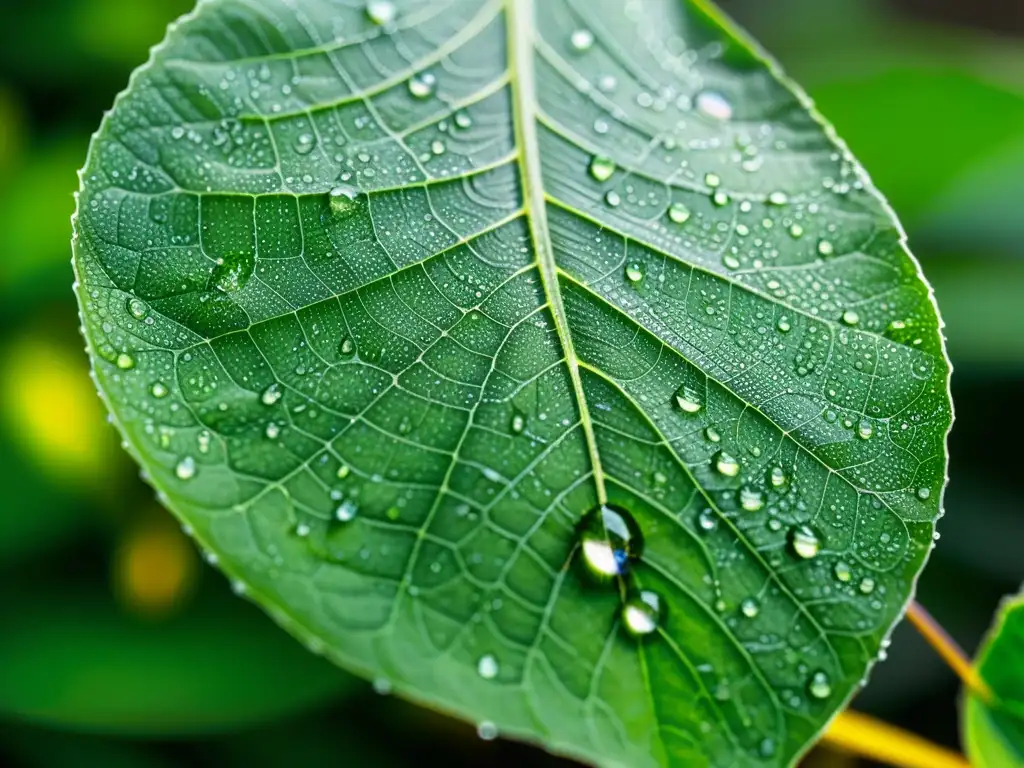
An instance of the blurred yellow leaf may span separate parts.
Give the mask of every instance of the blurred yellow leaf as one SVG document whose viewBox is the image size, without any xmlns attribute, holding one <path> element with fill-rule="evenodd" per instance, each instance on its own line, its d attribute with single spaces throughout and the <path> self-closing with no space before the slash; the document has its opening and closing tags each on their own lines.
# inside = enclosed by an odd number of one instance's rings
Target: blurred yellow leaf
<svg viewBox="0 0 1024 768">
<path fill-rule="evenodd" d="M 113 567 L 113 584 L 115 593 L 123 605 L 133 613 L 152 618 L 164 618 L 183 605 L 192 592 L 198 573 L 198 559 L 194 547 L 170 516 L 161 511 L 133 524 L 126 532 L 116 552 Z"/>
</svg>

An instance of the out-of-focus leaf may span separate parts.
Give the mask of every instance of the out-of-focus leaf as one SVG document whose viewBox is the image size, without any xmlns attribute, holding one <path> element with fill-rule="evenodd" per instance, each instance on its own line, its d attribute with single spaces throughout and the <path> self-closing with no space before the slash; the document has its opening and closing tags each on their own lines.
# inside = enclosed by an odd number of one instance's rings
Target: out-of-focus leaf
<svg viewBox="0 0 1024 768">
<path fill-rule="evenodd" d="M 161 755 L 157 749 L 125 740 L 117 740 L 50 729 L 22 722 L 0 723 L 0 754 L 7 758 L 6 764 L 18 768 L 178 768 L 180 763 Z"/>
<path fill-rule="evenodd" d="M 179 736 L 199 732 L 217 732 L 264 722 L 320 703 L 354 689 L 355 680 L 295 643 L 250 605 L 224 595 L 207 597 L 192 604 L 189 610 L 165 622 L 140 621 L 118 610 L 108 596 L 68 585 L 55 586 L 42 593 L 24 585 L 9 585 L 0 599 L 4 607 L 4 630 L 0 634 L 0 713 L 72 729 L 143 735 Z"/>
<path fill-rule="evenodd" d="M 83 171 L 75 238 L 78 293 L 99 383 L 131 447 L 168 503 L 233 577 L 289 629 L 347 667 L 391 680 L 396 692 L 505 732 L 595 761 L 636 765 L 789 765 L 855 691 L 903 608 L 929 550 L 943 482 L 950 404 L 936 310 L 890 211 L 795 87 L 724 25 L 705 2 L 599 0 L 531 0 L 330 4 L 317 0 L 212 0 L 175 27 L 102 124 Z"/>
<path fill-rule="evenodd" d="M 999 610 L 995 622 L 976 659 L 977 671 L 992 693 L 992 701 L 986 702 L 979 696 L 967 691 L 963 714 L 964 743 L 975 768 L 1021 768 L 1024 764 L 1024 593 L 1006 600 Z"/>
</svg>

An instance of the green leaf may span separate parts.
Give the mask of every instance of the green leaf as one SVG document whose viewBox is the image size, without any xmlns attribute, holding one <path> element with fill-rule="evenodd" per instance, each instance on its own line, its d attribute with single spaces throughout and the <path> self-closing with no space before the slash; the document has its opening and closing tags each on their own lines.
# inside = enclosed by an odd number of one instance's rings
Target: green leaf
<svg viewBox="0 0 1024 768">
<path fill-rule="evenodd" d="M 993 700 L 986 702 L 976 695 L 967 692 L 963 712 L 964 742 L 972 764 L 980 768 L 1018 768 L 1024 764 L 1024 593 L 1006 600 L 998 612 L 995 623 L 977 656 L 976 667 L 981 678 L 991 691 Z"/>
<path fill-rule="evenodd" d="M 79 297 L 97 379 L 129 446 L 167 502 L 234 578 L 287 629 L 340 664 L 418 701 L 479 723 L 484 738 L 499 732 L 604 765 L 790 764 L 855 692 L 905 604 L 930 549 L 945 476 L 949 373 L 934 305 L 890 211 L 800 92 L 703 2 L 468 1 L 343 4 L 312 0 L 212 0 L 175 26 L 102 123 L 83 172 L 74 240 Z"/>
</svg>

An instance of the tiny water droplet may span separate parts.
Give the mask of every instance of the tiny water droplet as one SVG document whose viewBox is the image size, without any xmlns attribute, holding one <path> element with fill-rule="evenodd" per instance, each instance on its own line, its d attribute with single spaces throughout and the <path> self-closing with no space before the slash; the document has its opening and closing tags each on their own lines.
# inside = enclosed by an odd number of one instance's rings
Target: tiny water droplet
<svg viewBox="0 0 1024 768">
<path fill-rule="evenodd" d="M 831 695 L 832 691 L 830 679 L 826 673 L 819 671 L 813 674 L 808 684 L 808 692 L 813 698 L 821 700 L 827 698 Z"/>
<path fill-rule="evenodd" d="M 713 464 L 716 470 L 722 475 L 728 477 L 735 477 L 739 474 L 740 468 L 739 462 L 733 457 L 725 451 L 720 451 L 713 457 Z"/>
<path fill-rule="evenodd" d="M 779 319 L 777 326 L 778 330 L 783 333 L 788 333 L 791 329 L 791 325 L 787 318 L 784 317 Z"/>
<path fill-rule="evenodd" d="M 274 422 L 269 422 L 265 429 L 265 434 L 267 438 L 273 440 L 277 438 L 280 434 L 281 430 L 280 425 Z"/>
<path fill-rule="evenodd" d="M 614 173 L 616 169 L 616 163 L 610 158 L 603 156 L 594 156 L 591 160 L 589 166 L 589 172 L 592 178 L 600 182 L 607 181 Z"/>
<path fill-rule="evenodd" d="M 804 230 L 802 226 L 798 224 L 794 223 L 789 228 L 789 233 L 792 238 L 797 239 L 801 238 L 804 234 Z"/>
<path fill-rule="evenodd" d="M 743 615 L 748 618 L 754 618 L 759 614 L 760 608 L 759 602 L 754 597 L 748 597 L 741 602 L 740 609 Z"/>
<path fill-rule="evenodd" d="M 817 250 L 821 256 L 829 256 L 834 254 L 834 246 L 830 241 L 823 239 L 818 242 Z"/>
<path fill-rule="evenodd" d="M 525 427 L 525 417 L 519 413 L 515 413 L 512 417 L 510 425 L 512 433 L 517 434 L 522 433 Z"/>
<path fill-rule="evenodd" d="M 499 666 L 496 658 L 491 653 L 483 656 L 478 660 L 477 667 L 477 671 L 481 678 L 488 680 L 494 679 L 497 675 L 499 670 Z"/>
<path fill-rule="evenodd" d="M 175 468 L 175 475 L 181 480 L 188 480 L 194 477 L 197 470 L 194 458 L 190 456 L 184 456 L 177 464 Z"/>
<path fill-rule="evenodd" d="M 794 553 L 799 557 L 803 559 L 812 559 L 819 553 L 821 546 L 820 539 L 813 529 L 806 525 L 801 525 L 794 528 L 790 531 L 790 544 Z"/>
<path fill-rule="evenodd" d="M 359 509 L 356 504 L 350 500 L 347 500 L 338 506 L 335 512 L 335 519 L 341 522 L 349 522 L 355 518 Z"/>
<path fill-rule="evenodd" d="M 709 188 L 714 189 L 721 185 L 721 178 L 716 174 L 712 172 L 705 173 L 704 179 L 705 183 Z"/>
<path fill-rule="evenodd" d="M 671 204 L 668 210 L 669 219 L 676 224 L 682 224 L 689 220 L 691 213 L 688 207 L 684 204 L 680 202 L 676 202 Z"/>
<path fill-rule="evenodd" d="M 852 572 L 850 566 L 841 560 L 834 565 L 834 574 L 837 580 L 844 583 L 848 583 L 852 577 Z"/>
<path fill-rule="evenodd" d="M 344 479 L 349 476 L 351 471 L 350 467 L 346 464 L 342 463 L 339 467 L 336 472 L 336 477 L 339 479 Z"/>
<path fill-rule="evenodd" d="M 152 396 L 155 398 L 160 399 L 166 396 L 169 392 L 168 388 L 161 382 L 155 382 L 152 386 L 150 391 Z"/>
<path fill-rule="evenodd" d="M 584 560 L 591 572 L 600 577 L 618 576 L 625 573 L 631 563 L 641 557 L 643 546 L 643 538 L 639 527 L 631 513 L 620 507 L 608 504 L 595 507 L 583 517 L 580 524 L 579 533 Z"/>
<path fill-rule="evenodd" d="M 714 530 L 717 528 L 718 520 L 717 516 L 709 507 L 700 512 L 697 518 L 698 527 L 705 532 L 709 532 Z"/>
<path fill-rule="evenodd" d="M 437 83 L 435 75 L 429 72 L 415 74 L 408 82 L 408 89 L 411 95 L 419 99 L 424 99 L 430 97 L 435 91 Z"/>
<path fill-rule="evenodd" d="M 573 49 L 578 52 L 584 52 L 588 50 L 592 47 L 594 40 L 593 34 L 590 30 L 581 28 L 573 31 L 570 37 L 570 43 Z"/>
<path fill-rule="evenodd" d="M 658 628 L 662 617 L 662 602 L 658 594 L 649 590 L 641 590 L 635 594 L 629 597 L 622 606 L 622 619 L 627 630 L 633 635 L 638 637 L 651 634 Z"/>
<path fill-rule="evenodd" d="M 466 129 L 472 126 L 473 122 L 471 116 L 465 111 L 461 110 L 455 113 L 454 118 L 455 125 L 459 128 Z"/>
</svg>

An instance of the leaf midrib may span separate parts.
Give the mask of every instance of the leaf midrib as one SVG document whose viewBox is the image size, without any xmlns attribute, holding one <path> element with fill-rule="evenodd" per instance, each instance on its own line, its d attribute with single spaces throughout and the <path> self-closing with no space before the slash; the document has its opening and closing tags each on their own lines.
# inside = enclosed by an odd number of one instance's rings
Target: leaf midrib
<svg viewBox="0 0 1024 768">
<path fill-rule="evenodd" d="M 523 197 L 541 282 L 566 361 L 586 441 L 599 503 L 605 504 L 607 497 L 601 462 L 569 326 L 558 283 L 558 270 L 554 257 L 548 225 L 539 142 L 537 135 L 538 113 L 534 67 L 534 0 L 506 0 L 510 81 L 512 94 L 514 127 Z"/>
</svg>

